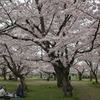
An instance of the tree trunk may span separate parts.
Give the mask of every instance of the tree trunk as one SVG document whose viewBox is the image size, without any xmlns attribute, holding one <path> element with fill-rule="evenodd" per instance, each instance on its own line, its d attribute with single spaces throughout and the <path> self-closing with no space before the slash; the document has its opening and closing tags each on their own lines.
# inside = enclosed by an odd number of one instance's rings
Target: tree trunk
<svg viewBox="0 0 100 100">
<path fill-rule="evenodd" d="M 18 79 L 18 77 L 14 75 L 14 80 L 17 81 Z"/>
<path fill-rule="evenodd" d="M 92 71 L 90 71 L 90 81 L 92 81 L 93 77 Z"/>
<path fill-rule="evenodd" d="M 54 68 L 56 73 L 57 79 L 57 85 L 58 87 L 62 87 L 62 73 L 60 69 L 61 68 L 56 67 Z"/>
<path fill-rule="evenodd" d="M 98 85 L 99 81 L 98 83 L 98 78 L 96 74 L 94 74 L 95 81 Z"/>
<path fill-rule="evenodd" d="M 6 76 L 6 72 L 4 75 L 3 73 L 4 80 L 7 80 Z"/>
<path fill-rule="evenodd" d="M 22 87 L 24 91 L 28 91 L 28 88 L 25 82 L 24 78 L 20 78 L 20 80 Z"/>
<path fill-rule="evenodd" d="M 78 76 L 80 81 L 82 80 L 82 73 L 80 72 L 78 72 Z"/>
<path fill-rule="evenodd" d="M 70 85 L 69 77 L 69 73 L 68 69 L 66 73 L 65 70 L 64 70 L 62 74 L 63 74 L 62 82 L 63 84 L 62 83 L 63 87 L 64 95 L 67 96 L 72 96 L 73 95 L 72 92 L 73 88 L 71 84 Z"/>
<path fill-rule="evenodd" d="M 55 72 L 53 72 L 54 80 L 58 79 L 57 78 L 57 76 Z"/>
<path fill-rule="evenodd" d="M 50 74 L 48 74 L 47 77 L 47 81 L 51 80 L 50 79 Z"/>
<path fill-rule="evenodd" d="M 40 73 L 40 78 L 42 78 L 42 73 Z"/>
<path fill-rule="evenodd" d="M 60 73 L 56 73 L 57 75 L 57 85 L 58 87 L 62 87 L 62 78 L 61 71 Z"/>
<path fill-rule="evenodd" d="M 5 71 L 2 73 L 4 80 L 7 80 L 6 76 L 6 72 Z"/>
<path fill-rule="evenodd" d="M 7 80 L 6 75 L 6 68 L 3 68 L 2 71 L 2 73 L 4 80 Z"/>
<path fill-rule="evenodd" d="M 58 87 L 62 87 L 63 89 L 64 95 L 67 96 L 72 96 L 73 95 L 72 92 L 73 88 L 69 81 L 69 71 L 70 67 L 69 64 L 66 68 L 62 67 L 61 68 L 61 64 L 59 68 L 59 66 L 55 66 L 54 69 L 56 73 L 57 77 L 57 85 Z"/>
</svg>

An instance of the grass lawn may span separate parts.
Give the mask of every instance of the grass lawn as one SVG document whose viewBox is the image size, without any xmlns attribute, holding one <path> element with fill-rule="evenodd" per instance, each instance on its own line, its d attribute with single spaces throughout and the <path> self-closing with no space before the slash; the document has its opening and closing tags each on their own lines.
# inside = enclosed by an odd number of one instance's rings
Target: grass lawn
<svg viewBox="0 0 100 100">
<path fill-rule="evenodd" d="M 27 86 L 28 84 L 29 91 L 28 96 L 24 98 L 11 98 L 11 100 L 17 100 L 15 99 L 24 100 L 100 100 L 100 85 L 99 87 L 100 83 L 99 85 L 93 84 L 88 81 L 72 81 L 72 84 L 74 88 L 73 93 L 74 94 L 73 97 L 64 97 L 63 92 L 61 88 L 57 88 L 56 83 L 55 81 L 49 81 L 49 82 L 42 80 L 33 80 L 31 79 L 29 80 L 30 79 L 26 80 Z M 2 85 L 6 85 L 8 91 L 12 93 L 13 92 L 16 90 L 17 86 L 19 83 L 19 81 L 15 82 L 16 81 L 6 81 L 0 80 L 0 86 Z M 5 100 L 3 99 L 1 99 L 0 97 L 1 100 Z"/>
</svg>

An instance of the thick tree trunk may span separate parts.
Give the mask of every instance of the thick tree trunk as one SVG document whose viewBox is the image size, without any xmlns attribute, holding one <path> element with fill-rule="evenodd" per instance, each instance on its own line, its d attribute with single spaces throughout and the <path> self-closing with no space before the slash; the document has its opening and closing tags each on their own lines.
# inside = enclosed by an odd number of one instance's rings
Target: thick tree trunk
<svg viewBox="0 0 100 100">
<path fill-rule="evenodd" d="M 62 87 L 62 73 L 60 69 L 61 68 L 55 67 L 54 68 L 56 73 L 57 79 L 57 85 L 58 87 Z"/>
<path fill-rule="evenodd" d="M 64 70 L 62 74 L 63 74 L 62 83 L 63 83 L 62 86 L 63 84 L 62 88 L 63 86 L 64 95 L 67 96 L 72 96 L 73 95 L 72 92 L 73 88 L 71 84 L 70 85 L 69 77 L 69 73 L 68 69 L 66 73 L 65 70 Z"/>
<path fill-rule="evenodd" d="M 21 77 L 20 80 L 22 86 L 24 91 L 28 91 L 28 88 L 23 77 Z"/>
<path fill-rule="evenodd" d="M 57 75 L 57 85 L 58 87 L 62 87 L 62 76 L 61 71 L 60 73 L 56 73 Z"/>
<path fill-rule="evenodd" d="M 70 65 L 69 64 L 66 68 L 62 67 L 59 63 L 59 67 L 58 65 L 57 67 L 55 63 L 54 66 L 55 64 L 54 69 L 55 70 L 57 77 L 57 85 L 58 87 L 62 87 L 63 89 L 64 95 L 67 96 L 72 96 L 73 95 L 72 92 L 73 88 L 71 84 L 70 85 L 69 76 Z"/>
</svg>

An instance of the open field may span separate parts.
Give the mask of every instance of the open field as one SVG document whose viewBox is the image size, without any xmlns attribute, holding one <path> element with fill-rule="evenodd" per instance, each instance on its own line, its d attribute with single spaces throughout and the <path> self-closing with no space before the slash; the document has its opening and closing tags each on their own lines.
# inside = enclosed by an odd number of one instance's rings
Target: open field
<svg viewBox="0 0 100 100">
<path fill-rule="evenodd" d="M 27 80 L 26 81 L 26 82 L 29 88 L 29 92 L 27 97 L 23 98 L 11 98 L 11 100 L 17 100 L 15 99 L 24 100 L 100 100 L 100 83 L 99 85 L 93 84 L 88 81 L 72 81 L 72 85 L 74 86 L 73 95 L 74 93 L 73 97 L 69 97 L 65 98 L 63 94 L 63 92 L 61 88 L 57 88 L 56 83 L 55 81 L 50 81 L 48 82 L 44 80 L 39 80 L 29 79 Z M 15 82 L 16 81 L 6 81 L 0 80 L 0 85 L 6 85 L 8 91 L 11 92 L 11 93 L 15 91 L 17 86 L 19 83 L 19 81 Z M 3 100 L 2 98 L 1 100 Z"/>
</svg>

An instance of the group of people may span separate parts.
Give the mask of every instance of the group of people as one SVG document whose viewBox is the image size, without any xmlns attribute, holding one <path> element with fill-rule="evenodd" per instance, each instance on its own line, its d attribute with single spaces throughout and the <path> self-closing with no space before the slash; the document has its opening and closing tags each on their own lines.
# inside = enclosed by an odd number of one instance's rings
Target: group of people
<svg viewBox="0 0 100 100">
<path fill-rule="evenodd" d="M 19 85 L 14 93 L 10 93 L 6 90 L 6 86 L 5 85 L 1 86 L 0 91 L 0 98 L 10 98 L 11 97 L 20 98 L 24 96 L 23 89 L 21 85 L 19 83 Z"/>
</svg>

